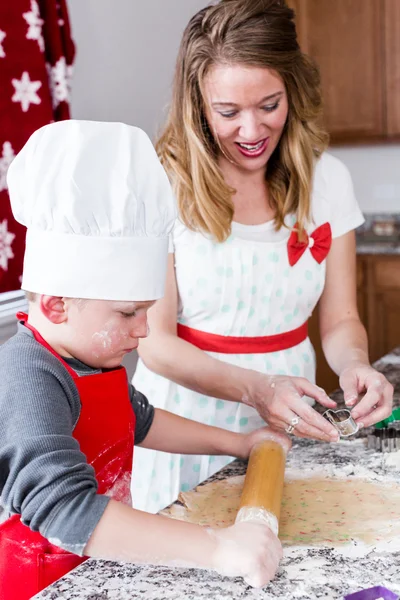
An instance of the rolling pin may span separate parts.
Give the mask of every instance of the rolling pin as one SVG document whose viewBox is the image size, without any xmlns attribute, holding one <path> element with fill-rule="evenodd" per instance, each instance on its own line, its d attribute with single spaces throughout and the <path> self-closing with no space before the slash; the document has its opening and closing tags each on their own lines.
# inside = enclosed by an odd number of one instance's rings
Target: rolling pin
<svg viewBox="0 0 400 600">
<path fill-rule="evenodd" d="M 251 451 L 238 513 L 235 522 L 251 521 L 268 525 L 273 532 L 278 535 L 281 504 L 282 499 L 287 448 L 277 441 L 268 438 L 255 446 Z"/>
</svg>

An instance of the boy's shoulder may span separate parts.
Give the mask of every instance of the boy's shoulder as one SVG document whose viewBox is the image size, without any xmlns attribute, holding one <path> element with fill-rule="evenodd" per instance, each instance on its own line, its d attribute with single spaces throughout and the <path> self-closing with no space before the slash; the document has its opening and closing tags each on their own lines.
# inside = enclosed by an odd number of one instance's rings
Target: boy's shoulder
<svg viewBox="0 0 400 600">
<path fill-rule="evenodd" d="M 36 341 L 30 331 L 21 326 L 17 333 L 0 346 L 0 358 L 2 369 L 9 368 L 13 365 L 30 370 L 33 368 L 40 369 L 46 369 L 46 366 L 57 370 L 58 365 L 62 363 L 46 349 L 46 348 Z"/>
<path fill-rule="evenodd" d="M 1 367 L 0 390 L 0 403 L 4 400 L 23 394 L 30 398 L 35 395 L 43 397 L 47 395 L 52 396 L 65 397 L 74 414 L 79 408 L 80 404 L 78 391 L 73 379 L 59 359 L 39 343 L 35 339 L 29 330 L 19 325 L 19 331 L 0 347 L 0 363 Z"/>
</svg>

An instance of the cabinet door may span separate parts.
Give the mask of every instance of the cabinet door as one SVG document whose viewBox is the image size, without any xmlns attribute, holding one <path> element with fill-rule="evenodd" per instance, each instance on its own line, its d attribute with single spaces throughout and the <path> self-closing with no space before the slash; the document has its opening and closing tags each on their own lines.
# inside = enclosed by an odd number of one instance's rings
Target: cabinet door
<svg viewBox="0 0 400 600">
<path fill-rule="evenodd" d="M 300 46 L 304 52 L 314 58 L 320 68 L 324 103 L 324 121 L 333 141 L 345 141 L 380 138 L 385 134 L 383 98 L 384 75 L 383 70 L 383 34 L 382 25 L 384 4 L 382 0 L 290 0 L 289 4 L 296 10 L 296 22 Z M 398 4 L 399 0 L 391 0 Z"/>
<path fill-rule="evenodd" d="M 327 362 L 323 353 L 320 336 L 319 323 L 319 310 L 317 306 L 309 320 L 309 336 L 315 351 L 316 359 L 316 383 L 325 390 L 328 394 L 335 390 L 339 387 L 339 380 L 336 374 L 332 371 Z"/>
<path fill-rule="evenodd" d="M 332 371 L 327 362 L 323 353 L 320 337 L 319 324 L 319 311 L 317 306 L 312 315 L 309 321 L 309 336 L 314 348 L 316 355 L 317 373 L 316 378 L 317 384 L 323 388 L 328 394 L 339 387 L 339 380 L 336 374 Z M 366 290 L 366 264 L 363 258 L 359 256 L 357 258 L 357 272 L 356 276 L 357 288 L 357 301 L 360 318 L 367 329 Z"/>
<path fill-rule="evenodd" d="M 400 0 L 385 0 L 385 54 L 386 72 L 387 132 L 389 136 L 396 136 L 400 135 Z"/>
<path fill-rule="evenodd" d="M 390 292 L 378 293 L 376 297 L 376 313 L 377 317 L 376 324 L 377 328 L 376 332 L 377 350 L 375 358 L 376 360 L 400 345 L 400 321 L 399 317 L 400 309 L 400 291 L 392 291 Z"/>
<path fill-rule="evenodd" d="M 368 264 L 370 284 L 368 294 L 368 313 L 369 325 L 370 357 L 373 362 L 400 344 L 400 257 L 396 256 L 389 257 L 369 257 Z"/>
</svg>

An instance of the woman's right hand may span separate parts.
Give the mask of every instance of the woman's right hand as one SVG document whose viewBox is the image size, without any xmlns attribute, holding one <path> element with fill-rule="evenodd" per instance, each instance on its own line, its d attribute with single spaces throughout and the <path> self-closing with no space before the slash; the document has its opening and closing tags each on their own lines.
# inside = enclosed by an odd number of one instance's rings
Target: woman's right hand
<svg viewBox="0 0 400 600">
<path fill-rule="evenodd" d="M 263 419 L 273 428 L 302 437 L 331 442 L 338 441 L 339 435 L 336 429 L 323 417 L 303 400 L 302 396 L 309 396 L 326 408 L 336 408 L 336 403 L 328 397 L 324 390 L 309 382 L 306 378 L 285 376 L 266 375 L 252 371 L 253 380 L 250 385 L 251 394 L 243 398 L 243 402 L 255 408 Z M 291 422 L 295 424 L 290 431 Z"/>
<path fill-rule="evenodd" d="M 212 566 L 220 575 L 233 577 L 242 576 L 247 584 L 257 588 L 262 587 L 273 579 L 277 571 L 282 554 L 282 547 L 280 541 L 267 525 L 250 522 L 240 522 L 229 527 L 221 529 L 209 529 L 208 531 L 216 541 L 216 549 L 212 558 Z"/>
</svg>

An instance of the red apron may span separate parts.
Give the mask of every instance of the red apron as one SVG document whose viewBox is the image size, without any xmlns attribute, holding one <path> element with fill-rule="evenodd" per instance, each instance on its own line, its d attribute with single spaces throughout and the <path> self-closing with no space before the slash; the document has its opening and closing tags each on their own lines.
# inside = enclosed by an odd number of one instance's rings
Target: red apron
<svg viewBox="0 0 400 600">
<path fill-rule="evenodd" d="M 73 378 L 79 393 L 81 405 L 80 416 L 72 435 L 79 443 L 81 451 L 86 455 L 87 461 L 95 470 L 99 494 L 105 494 L 121 502 L 130 503 L 130 489 L 135 425 L 136 419 L 130 400 L 126 371 L 122 366 L 109 372 L 79 377 L 46 342 L 37 331 L 26 322 L 26 315 L 18 315 L 27 327 L 34 333 L 35 339 L 60 360 Z M 27 600 L 81 563 L 86 559 L 65 551 L 47 541 L 40 533 L 32 531 L 22 523 L 19 515 L 15 515 L 0 525 L 0 600 Z"/>
</svg>

